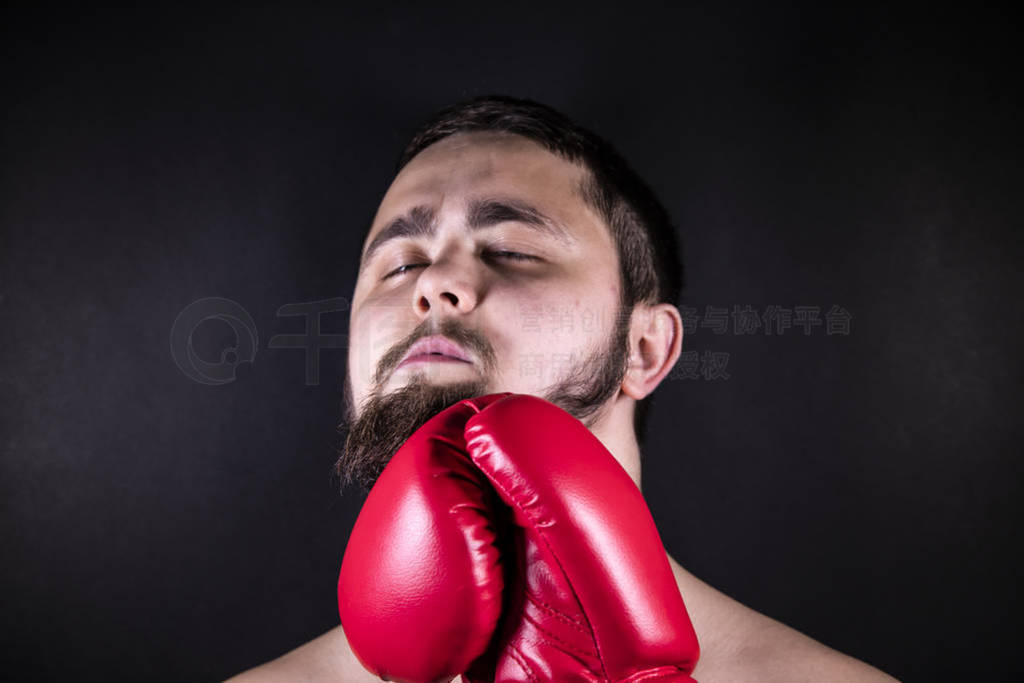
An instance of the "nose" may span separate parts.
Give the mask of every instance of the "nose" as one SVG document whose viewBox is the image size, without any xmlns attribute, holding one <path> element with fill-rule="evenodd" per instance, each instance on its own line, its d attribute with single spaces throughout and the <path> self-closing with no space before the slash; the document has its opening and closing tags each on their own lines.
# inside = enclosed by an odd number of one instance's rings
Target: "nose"
<svg viewBox="0 0 1024 683">
<path fill-rule="evenodd" d="M 481 296 L 479 279 L 473 266 L 468 259 L 461 259 L 449 251 L 421 270 L 413 293 L 415 310 L 420 317 L 467 314 L 475 309 Z"/>
</svg>

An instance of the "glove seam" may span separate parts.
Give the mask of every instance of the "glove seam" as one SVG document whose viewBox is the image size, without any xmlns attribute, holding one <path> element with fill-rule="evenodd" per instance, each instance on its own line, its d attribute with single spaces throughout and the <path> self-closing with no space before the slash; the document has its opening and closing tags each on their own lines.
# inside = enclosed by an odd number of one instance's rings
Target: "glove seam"
<svg viewBox="0 0 1024 683">
<path fill-rule="evenodd" d="M 465 422 L 464 431 L 465 447 L 474 465 L 483 472 L 492 485 L 501 490 L 522 516 L 531 526 L 536 534 L 543 542 L 550 556 L 565 579 L 576 602 L 579 606 L 597 655 L 597 659 L 603 676 L 606 680 L 610 680 L 601 650 L 596 631 L 577 592 L 575 587 L 558 556 L 553 550 L 547 536 L 522 505 L 518 495 L 516 495 L 495 478 L 487 467 L 482 466 L 477 456 L 479 445 L 481 440 L 477 421 L 486 412 L 486 408 Z M 496 405 L 507 400 L 513 400 L 519 396 L 512 393 L 513 399 L 506 397 L 490 405 Z M 477 432 L 471 436 L 466 433 L 470 431 Z M 494 443 L 488 437 L 484 441 Z M 475 423 L 471 428 L 470 422 Z"/>
<path fill-rule="evenodd" d="M 586 628 L 573 618 L 552 607 L 541 600 L 527 587 L 523 588 L 527 598 L 539 608 L 545 611 L 552 616 L 562 620 L 569 625 L 583 633 L 587 633 Z"/>
<path fill-rule="evenodd" d="M 635 683 L 674 674 L 687 674 L 679 666 L 667 666 L 659 667 L 656 669 L 638 672 L 621 681 L 620 683 Z"/>
<path fill-rule="evenodd" d="M 524 611 L 522 616 L 533 624 L 536 629 L 542 634 L 566 649 L 571 651 L 579 655 L 591 658 L 595 656 L 594 652 L 587 652 L 570 643 L 567 642 L 544 627 L 533 617 Z"/>
<path fill-rule="evenodd" d="M 546 536 L 522 506 L 518 497 L 506 488 L 501 482 L 496 480 L 486 468 L 481 466 L 478 462 L 471 444 L 474 439 L 468 439 L 466 445 L 471 454 L 472 460 L 492 484 L 501 490 L 530 524 L 537 535 L 543 542 L 550 556 L 557 565 L 562 575 L 565 579 L 577 603 L 586 622 L 604 678 L 610 680 L 597 638 L 596 633 L 583 605 L 560 559 L 551 547 Z"/>
<path fill-rule="evenodd" d="M 528 664 L 524 655 L 510 642 L 508 646 L 510 654 L 512 657 L 520 667 L 524 674 L 529 677 L 530 681 L 535 683 L 539 681 L 532 669 Z"/>
</svg>

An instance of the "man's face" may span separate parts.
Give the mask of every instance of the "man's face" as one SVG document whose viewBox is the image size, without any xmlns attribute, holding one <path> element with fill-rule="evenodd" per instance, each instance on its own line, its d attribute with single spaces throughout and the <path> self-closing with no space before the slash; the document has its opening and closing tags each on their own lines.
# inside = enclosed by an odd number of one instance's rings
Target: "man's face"
<svg viewBox="0 0 1024 683">
<path fill-rule="evenodd" d="M 617 392 L 625 369 L 627 327 L 620 303 L 620 282 L 615 242 L 601 218 L 582 198 L 578 190 L 586 172 L 523 137 L 488 133 L 460 133 L 439 141 L 416 156 L 395 179 L 383 199 L 366 240 L 351 309 L 345 416 L 350 431 L 338 471 L 368 488 L 396 449 L 427 419 L 462 398 L 505 391 L 543 396 L 584 421 Z"/>
</svg>

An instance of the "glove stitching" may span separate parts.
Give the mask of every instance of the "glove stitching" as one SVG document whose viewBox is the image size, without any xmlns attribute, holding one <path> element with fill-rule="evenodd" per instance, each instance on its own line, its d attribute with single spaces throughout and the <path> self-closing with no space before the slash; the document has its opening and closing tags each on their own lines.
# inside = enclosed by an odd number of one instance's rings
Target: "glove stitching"
<svg viewBox="0 0 1024 683">
<path fill-rule="evenodd" d="M 595 631 L 583 605 L 559 558 L 552 548 L 545 534 L 524 508 L 518 496 L 509 491 L 489 470 L 480 463 L 477 456 L 480 440 L 493 444 L 493 439 L 488 438 L 482 439 L 477 433 L 467 439 L 466 447 L 474 464 L 481 470 L 493 486 L 501 490 L 507 501 L 511 501 L 523 518 L 529 521 L 538 537 L 542 540 L 550 556 L 565 579 L 574 598 L 581 608 L 581 612 L 594 645 L 602 675 L 606 680 L 610 680 Z M 466 431 L 478 431 L 475 426 Z"/>
<path fill-rule="evenodd" d="M 676 666 L 665 666 L 652 670 L 639 672 L 623 680 L 621 683 L 636 683 L 643 681 L 670 676 L 674 676 L 687 673 Z"/>
<path fill-rule="evenodd" d="M 517 663 L 523 672 L 529 679 L 532 682 L 538 682 L 539 680 L 527 663 L 525 657 L 513 644 L 509 643 L 508 648 L 510 657 Z"/>
<path fill-rule="evenodd" d="M 543 626 L 534 618 L 524 611 L 522 615 L 526 620 L 530 621 L 539 632 L 565 649 L 587 658 L 592 659 L 595 657 L 595 653 L 586 651 L 564 640 L 547 629 Z"/>
<path fill-rule="evenodd" d="M 526 597 L 537 607 L 554 617 L 559 619 L 583 633 L 588 633 L 585 627 L 570 616 L 545 603 L 537 597 L 527 588 L 525 591 Z"/>
</svg>

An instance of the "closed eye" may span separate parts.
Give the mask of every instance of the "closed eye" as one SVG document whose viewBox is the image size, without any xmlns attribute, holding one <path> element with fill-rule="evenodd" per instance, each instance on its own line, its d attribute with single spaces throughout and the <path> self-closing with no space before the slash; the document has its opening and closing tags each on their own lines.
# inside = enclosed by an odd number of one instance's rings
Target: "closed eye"
<svg viewBox="0 0 1024 683">
<path fill-rule="evenodd" d="M 511 260 L 521 261 L 532 260 L 539 260 L 538 257 L 511 251 L 492 251 L 487 253 L 492 256 L 498 256 L 502 258 L 507 258 Z"/>
<path fill-rule="evenodd" d="M 486 257 L 515 261 L 541 261 L 539 257 L 512 251 L 502 250 L 484 252 Z M 386 279 L 403 274 L 414 268 L 425 267 L 430 264 L 420 263 L 402 265 L 386 274 L 382 279 Z"/>
<path fill-rule="evenodd" d="M 383 276 L 382 280 L 388 279 L 394 276 L 403 274 L 409 270 L 416 267 L 424 267 L 429 264 L 410 264 L 406 265 L 403 265 L 388 273 Z"/>
</svg>

